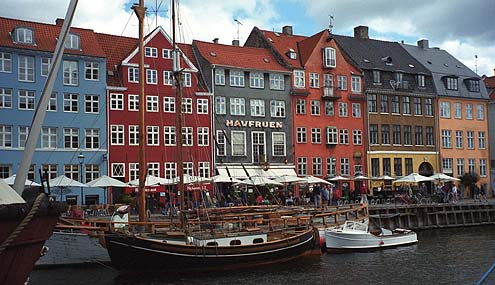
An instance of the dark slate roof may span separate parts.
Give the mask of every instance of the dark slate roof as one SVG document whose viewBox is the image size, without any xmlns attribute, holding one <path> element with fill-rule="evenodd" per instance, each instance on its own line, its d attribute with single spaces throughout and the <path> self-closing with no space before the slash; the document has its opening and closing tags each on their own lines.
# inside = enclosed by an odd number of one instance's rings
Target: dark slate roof
<svg viewBox="0 0 495 285">
<path fill-rule="evenodd" d="M 438 96 L 449 96 L 476 99 L 488 99 L 488 93 L 480 77 L 474 72 L 446 51 L 438 48 L 424 48 L 412 45 L 402 44 L 401 45 L 404 49 L 431 71 Z M 458 90 L 447 90 L 443 78 L 447 76 L 458 77 Z M 468 91 L 465 79 L 476 79 L 480 80 L 480 92 L 472 92 Z"/>
<path fill-rule="evenodd" d="M 400 72 L 412 74 L 420 74 L 431 75 L 430 71 L 402 48 L 399 43 L 370 39 L 365 39 L 346 36 L 334 35 L 333 36 L 337 43 L 355 63 L 360 68 L 364 70 L 371 70 L 373 69 L 392 72 Z M 387 64 L 388 62 L 392 64 Z"/>
</svg>

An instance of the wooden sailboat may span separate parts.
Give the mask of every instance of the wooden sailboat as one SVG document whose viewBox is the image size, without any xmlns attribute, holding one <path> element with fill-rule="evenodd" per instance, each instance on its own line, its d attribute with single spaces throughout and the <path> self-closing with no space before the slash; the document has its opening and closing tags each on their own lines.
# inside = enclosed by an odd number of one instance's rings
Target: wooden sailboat
<svg viewBox="0 0 495 285">
<path fill-rule="evenodd" d="M 260 227 L 245 227 L 241 230 L 224 229 L 214 228 L 206 232 L 189 232 L 187 219 L 184 209 L 184 190 L 181 137 L 182 124 L 180 113 L 182 108 L 178 108 L 177 125 L 178 167 L 180 207 L 181 231 L 167 232 L 161 234 L 140 232 L 136 233 L 117 231 L 106 232 L 105 237 L 106 246 L 113 266 L 126 273 L 132 273 L 145 271 L 162 272 L 207 272 L 245 268 L 288 261 L 306 255 L 321 254 L 318 232 L 309 222 L 288 228 L 268 228 L 264 230 Z M 140 194 L 139 216 L 141 221 L 145 221 L 144 178 L 146 174 L 144 156 L 143 138 L 141 133 L 144 128 L 144 110 L 140 108 L 143 112 L 139 128 L 140 134 L 140 184 L 139 188 Z M 178 64 L 179 50 L 175 41 L 175 4 L 172 0 L 174 78 L 176 79 L 176 102 L 181 102 L 181 72 Z M 140 84 L 144 84 L 143 22 L 145 11 L 142 0 L 133 8 L 138 17 L 140 24 L 139 32 L 140 44 Z M 141 101 L 144 97 L 144 85 L 140 85 Z M 145 106 L 144 102 L 139 106 Z"/>
</svg>

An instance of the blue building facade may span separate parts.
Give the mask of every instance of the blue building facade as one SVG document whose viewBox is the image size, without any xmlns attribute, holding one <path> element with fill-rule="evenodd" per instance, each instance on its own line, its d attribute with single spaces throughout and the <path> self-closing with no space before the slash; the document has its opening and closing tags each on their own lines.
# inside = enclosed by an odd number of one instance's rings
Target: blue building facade
<svg viewBox="0 0 495 285">
<path fill-rule="evenodd" d="M 77 181 L 88 182 L 107 173 L 106 110 L 106 56 L 100 47 L 92 30 L 72 28 L 66 42 L 63 60 L 57 73 L 57 77 L 29 173 L 28 179 L 40 182 L 39 170 L 46 171 L 52 179 L 62 174 Z M 58 19 L 56 25 L 37 23 L 4 18 L 0 18 L 0 94 L 0 178 L 6 178 L 16 173 L 22 158 L 24 147 L 32 120 L 44 86 L 62 22 Z M 79 187 L 67 187 L 63 189 L 52 188 L 52 197 L 73 204 L 105 204 L 105 196 L 102 189 L 92 188 L 85 188 L 83 192 Z"/>
</svg>

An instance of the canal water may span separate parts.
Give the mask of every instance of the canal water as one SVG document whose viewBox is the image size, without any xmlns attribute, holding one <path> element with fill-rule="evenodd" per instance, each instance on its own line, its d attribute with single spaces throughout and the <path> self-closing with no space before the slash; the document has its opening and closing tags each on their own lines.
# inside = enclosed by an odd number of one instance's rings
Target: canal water
<svg viewBox="0 0 495 285">
<path fill-rule="evenodd" d="M 320 257 L 306 259 L 291 263 L 246 271 L 196 276 L 185 275 L 179 276 L 166 275 L 144 276 L 123 276 L 110 267 L 105 265 L 86 267 L 55 269 L 40 269 L 31 273 L 29 284 L 89 284 L 93 285 L 104 284 L 172 284 L 176 285 L 189 284 L 222 284 L 229 285 L 252 284 L 365 284 L 475 284 L 495 261 L 495 226 L 483 226 L 451 229 L 437 229 L 418 232 L 419 243 L 415 245 L 370 252 L 342 253 L 324 254 Z M 494 271 L 483 284 L 495 284 L 495 273 Z"/>
</svg>

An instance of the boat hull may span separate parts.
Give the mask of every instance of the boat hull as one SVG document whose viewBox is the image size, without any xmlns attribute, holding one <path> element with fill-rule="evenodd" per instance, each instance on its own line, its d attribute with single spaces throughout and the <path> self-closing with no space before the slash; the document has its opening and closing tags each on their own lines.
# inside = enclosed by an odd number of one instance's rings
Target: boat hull
<svg viewBox="0 0 495 285">
<path fill-rule="evenodd" d="M 378 236 L 368 233 L 352 233 L 340 232 L 333 230 L 325 230 L 325 246 L 327 250 L 363 250 L 384 248 L 412 244 L 418 242 L 416 232 L 399 233 L 390 235 Z"/>
<path fill-rule="evenodd" d="M 111 259 L 112 265 L 122 272 L 131 273 L 147 271 L 156 272 L 182 272 L 186 273 L 220 271 L 252 267 L 289 261 L 307 255 L 321 254 L 317 229 L 309 229 L 293 237 L 270 242 L 251 245 L 229 246 L 201 246 L 174 244 L 156 241 L 115 233 L 107 233 L 106 238 L 106 245 Z"/>
</svg>

